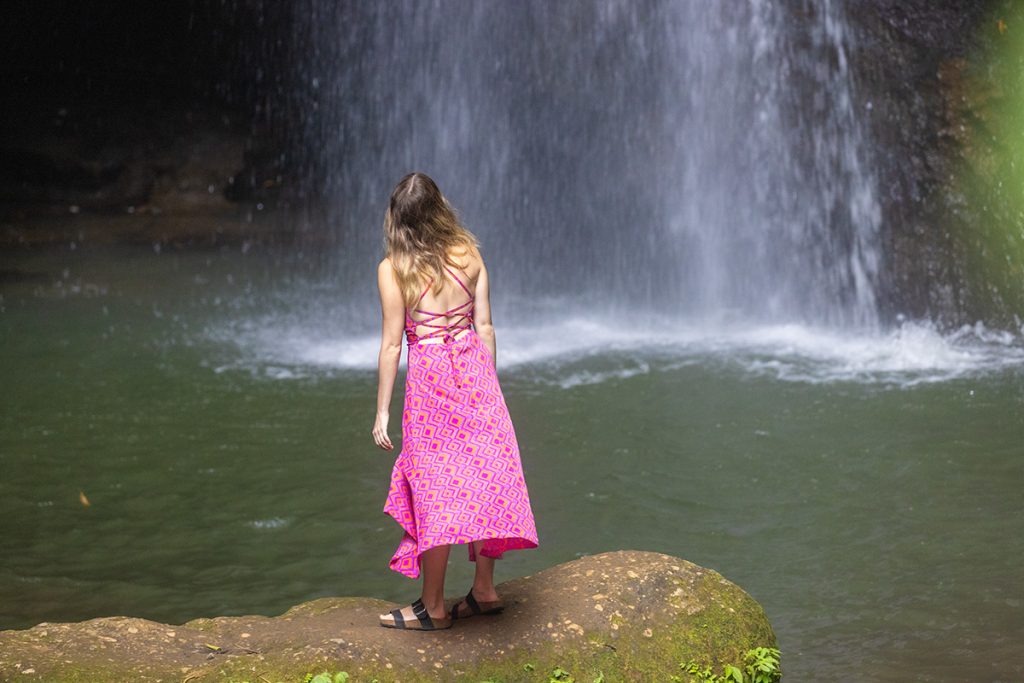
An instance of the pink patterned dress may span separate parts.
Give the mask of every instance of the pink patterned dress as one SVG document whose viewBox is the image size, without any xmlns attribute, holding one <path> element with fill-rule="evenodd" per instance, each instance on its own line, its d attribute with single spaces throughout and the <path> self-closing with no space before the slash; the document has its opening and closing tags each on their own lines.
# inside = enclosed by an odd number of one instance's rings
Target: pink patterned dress
<svg viewBox="0 0 1024 683">
<path fill-rule="evenodd" d="M 500 559 L 506 550 L 536 548 L 538 540 L 515 434 L 496 373 L 492 355 L 471 325 L 474 297 L 454 272 L 445 268 L 470 298 L 465 303 L 441 314 L 414 308 L 430 317 L 415 321 L 406 310 L 408 364 L 402 421 L 403 447 L 394 464 L 384 512 L 393 517 L 405 531 L 389 567 L 411 578 L 419 577 L 421 553 L 439 545 L 464 544 L 483 539 L 481 555 Z M 459 314 L 450 325 L 434 324 L 435 319 Z M 417 325 L 435 329 L 421 337 L 415 334 Z M 473 546 L 468 545 L 470 561 L 475 561 Z M 416 305 L 431 287 L 429 281 Z M 441 343 L 423 341 L 441 336 Z M 456 338 L 461 329 L 468 331 Z"/>
</svg>

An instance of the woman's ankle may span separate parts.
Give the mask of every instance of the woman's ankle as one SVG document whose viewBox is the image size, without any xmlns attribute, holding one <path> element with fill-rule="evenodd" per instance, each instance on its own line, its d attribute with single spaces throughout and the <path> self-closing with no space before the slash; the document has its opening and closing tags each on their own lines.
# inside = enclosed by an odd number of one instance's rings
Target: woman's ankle
<svg viewBox="0 0 1024 683">
<path fill-rule="evenodd" d="M 429 598 L 426 596 L 421 596 L 421 600 L 430 615 L 434 617 L 443 616 L 447 613 L 443 596 L 439 598 L 435 597 Z"/>
<path fill-rule="evenodd" d="M 474 581 L 472 592 L 475 598 L 487 602 L 494 601 L 497 597 L 497 593 L 492 579 L 491 581 L 485 580 L 479 581 Z"/>
</svg>

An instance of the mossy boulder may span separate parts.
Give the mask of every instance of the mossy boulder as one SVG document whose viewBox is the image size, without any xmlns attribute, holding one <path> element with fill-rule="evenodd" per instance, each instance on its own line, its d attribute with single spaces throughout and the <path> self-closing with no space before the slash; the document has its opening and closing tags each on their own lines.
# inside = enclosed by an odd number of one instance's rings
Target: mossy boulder
<svg viewBox="0 0 1024 683">
<path fill-rule="evenodd" d="M 603 675 L 606 682 L 668 680 L 683 661 L 693 659 L 719 669 L 726 663 L 740 663 L 744 652 L 756 646 L 776 647 L 776 639 L 762 607 L 744 591 L 714 571 L 668 555 L 636 551 L 617 551 L 581 558 L 498 586 L 507 606 L 502 614 L 458 621 L 451 630 L 432 632 L 403 631 L 379 628 L 376 617 L 397 605 L 370 598 L 324 598 L 297 605 L 278 617 L 250 616 L 198 619 L 176 626 L 136 618 L 106 617 L 75 623 L 44 623 L 22 631 L 0 631 L 0 680 L 37 680 L 100 683 L 110 681 L 300 681 L 307 672 L 348 671 L 352 681 L 545 681 L 557 666 L 583 683 Z"/>
</svg>

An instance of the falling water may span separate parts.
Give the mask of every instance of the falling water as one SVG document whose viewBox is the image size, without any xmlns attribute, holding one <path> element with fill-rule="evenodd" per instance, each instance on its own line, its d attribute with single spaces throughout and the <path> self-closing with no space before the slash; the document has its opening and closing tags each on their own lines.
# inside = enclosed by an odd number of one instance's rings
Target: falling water
<svg viewBox="0 0 1024 683">
<path fill-rule="evenodd" d="M 681 99 L 667 111 L 674 154 L 665 162 L 669 179 L 681 179 L 679 192 L 666 186 L 668 239 L 681 241 L 687 270 L 694 274 L 686 290 L 704 314 L 732 311 L 743 318 L 870 326 L 877 322 L 875 287 L 878 275 L 877 239 L 880 215 L 869 164 L 862 158 L 866 143 L 854 109 L 843 17 L 831 3 L 822 3 L 797 20 L 779 3 L 753 1 L 736 14 L 724 15 L 705 3 L 683 6 L 671 16 L 674 35 L 687 37 L 672 41 L 674 68 L 666 76 Z"/>
<path fill-rule="evenodd" d="M 879 213 L 866 139 L 859 123 L 847 57 L 850 47 L 841 7 L 831 3 L 730 2 L 476 3 L 429 2 L 336 5 L 309 0 L 295 15 L 295 39 L 310 46 L 293 57 L 294 103 L 303 114 L 293 142 L 306 153 L 310 192 L 323 197 L 338 239 L 332 264 L 347 291 L 373 301 L 367 266 L 380 252 L 379 224 L 387 194 L 400 176 L 414 168 L 432 174 L 480 238 L 501 286 L 496 296 L 565 300 L 576 311 L 607 314 L 646 310 L 675 319 L 715 319 L 870 327 L 876 324 Z"/>
</svg>

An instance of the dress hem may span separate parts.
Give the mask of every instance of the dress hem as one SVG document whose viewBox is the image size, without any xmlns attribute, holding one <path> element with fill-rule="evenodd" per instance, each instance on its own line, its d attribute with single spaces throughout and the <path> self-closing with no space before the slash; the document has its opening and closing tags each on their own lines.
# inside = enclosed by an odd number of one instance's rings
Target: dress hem
<svg viewBox="0 0 1024 683">
<path fill-rule="evenodd" d="M 403 552 L 401 546 L 409 542 L 416 543 L 415 538 L 387 508 L 383 512 L 396 521 L 403 529 L 404 535 L 399 548 L 389 562 L 389 568 L 412 579 L 418 579 L 420 572 L 420 557 L 424 552 L 443 545 L 467 545 L 468 561 L 476 561 L 472 543 L 479 541 L 503 541 L 502 549 L 496 553 L 485 544 L 481 552 L 482 556 L 494 559 L 503 559 L 504 553 L 511 550 L 534 549 L 539 546 L 539 541 L 525 536 L 500 534 L 473 537 L 466 535 L 456 535 L 449 537 L 444 537 L 428 546 L 421 548 L 417 544 L 415 548 Z"/>
</svg>

